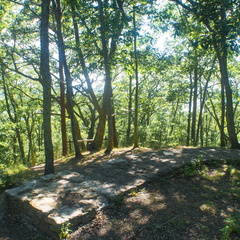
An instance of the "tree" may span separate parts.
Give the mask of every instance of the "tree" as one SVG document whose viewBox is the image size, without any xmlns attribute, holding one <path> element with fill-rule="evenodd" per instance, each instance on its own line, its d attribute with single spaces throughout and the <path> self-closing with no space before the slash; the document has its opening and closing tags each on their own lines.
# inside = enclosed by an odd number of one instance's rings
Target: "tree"
<svg viewBox="0 0 240 240">
<path fill-rule="evenodd" d="M 237 18 L 236 18 L 238 11 L 237 5 L 237 1 L 232 1 L 230 2 L 222 0 L 216 0 L 212 1 L 208 0 L 202 1 L 188 1 L 185 3 L 179 0 L 169 0 L 176 3 L 194 15 L 198 21 L 204 25 L 208 31 L 206 34 L 207 38 L 202 39 L 202 44 L 204 47 L 213 46 L 218 60 L 220 71 L 221 78 L 221 82 L 224 87 L 226 99 L 226 105 L 227 127 L 229 136 L 229 140 L 231 144 L 231 148 L 240 148 L 240 144 L 238 142 L 235 126 L 234 116 L 232 95 L 232 91 L 229 80 L 227 59 L 230 48 L 230 46 L 234 47 L 236 46 L 234 41 L 237 35 Z"/>
<path fill-rule="evenodd" d="M 73 95 L 72 80 L 66 58 L 65 49 L 65 45 L 63 40 L 61 22 L 61 11 L 60 0 L 56 0 L 56 4 L 54 0 L 53 0 L 54 10 L 55 10 L 55 14 L 57 25 L 57 32 L 58 42 L 59 56 L 60 62 L 62 65 L 64 69 L 65 77 L 67 88 L 67 100 L 68 110 L 71 122 L 71 129 L 73 141 L 75 152 L 75 156 L 76 158 L 80 158 L 83 156 L 82 155 L 79 149 L 76 132 L 77 127 L 77 123 L 76 119 L 74 115 L 74 109 L 73 111 L 74 106 Z"/>
<path fill-rule="evenodd" d="M 50 0 L 42 0 L 41 9 L 42 9 L 41 16 L 40 39 L 41 37 L 41 66 L 40 64 L 41 81 L 43 89 L 43 124 L 44 136 L 45 158 L 45 175 L 52 173 L 54 173 L 54 157 L 52 141 L 51 118 L 51 77 L 49 63 L 49 38 L 48 34 L 49 16 Z"/>
<path fill-rule="evenodd" d="M 135 79 L 136 83 L 135 96 L 135 102 L 134 119 L 134 148 L 137 148 L 138 146 L 138 100 L 139 96 L 138 95 L 139 85 L 139 81 L 138 64 L 137 47 L 137 38 L 136 25 L 135 6 L 133 9 L 133 22 L 134 28 L 133 32 L 134 42 L 134 50 L 135 68 Z"/>
<path fill-rule="evenodd" d="M 21 136 L 21 132 L 20 128 L 21 118 L 19 115 L 18 107 L 16 102 L 14 99 L 13 93 L 9 90 L 9 84 L 7 84 L 6 79 L 7 78 L 5 69 L 6 69 L 1 58 L 1 74 L 2 80 L 3 90 L 5 101 L 6 108 L 7 110 L 8 116 L 10 120 L 15 126 L 15 130 L 16 136 L 18 143 L 20 155 L 20 158 L 23 163 L 25 163 L 25 155 L 23 141 Z"/>
<path fill-rule="evenodd" d="M 101 107 L 99 102 L 93 90 L 92 85 L 90 78 L 89 73 L 84 55 L 81 47 L 80 40 L 78 22 L 78 15 L 76 9 L 79 5 L 74 1 L 69 1 L 70 6 L 71 8 L 71 12 L 74 30 L 75 44 L 78 58 L 80 62 L 85 80 L 87 84 L 87 91 L 90 96 L 90 100 L 99 114 L 99 122 L 95 136 L 94 140 L 88 147 L 89 150 L 98 150 L 101 148 L 103 141 L 105 130 L 106 114 L 102 107 Z M 88 32 L 90 31 L 88 30 L 91 27 L 87 25 L 84 18 L 80 17 L 82 23 L 87 29 L 87 33 Z M 96 41 L 94 45 L 95 45 L 98 51 L 100 52 L 100 50 Z M 91 124 L 95 123 L 95 117 L 93 118 L 94 122 Z"/>
</svg>

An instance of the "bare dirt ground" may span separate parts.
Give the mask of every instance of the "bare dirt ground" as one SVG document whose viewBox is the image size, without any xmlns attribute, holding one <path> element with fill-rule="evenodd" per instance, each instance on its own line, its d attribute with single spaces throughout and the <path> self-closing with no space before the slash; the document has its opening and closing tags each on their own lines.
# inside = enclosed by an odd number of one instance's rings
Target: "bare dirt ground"
<svg viewBox="0 0 240 240">
<path fill-rule="evenodd" d="M 208 164 L 198 163 L 198 165 L 189 166 L 181 171 L 167 176 L 161 177 L 140 187 L 120 196 L 106 208 L 98 212 L 95 219 L 87 224 L 73 228 L 69 227 L 66 231 L 72 232 L 67 239 L 106 240 L 130 240 L 139 239 L 152 240 L 157 239 L 170 240 L 225 239 L 231 239 L 235 240 L 240 239 L 240 232 L 238 224 L 240 223 L 240 176 L 240 167 L 233 162 L 222 162 Z M 0 240 L 25 240 L 29 239 L 33 240 L 50 239 L 36 229 L 22 222 L 21 216 L 14 216 L 12 217 L 3 219 L 0 225 Z M 56 171 L 80 168 L 85 165 L 94 162 L 103 161 L 118 156 L 123 156 L 127 150 L 115 150 L 111 156 L 106 156 L 100 153 L 85 157 L 85 161 L 80 164 L 75 160 L 71 160 L 66 162 L 57 161 Z M 151 149 L 142 149 L 140 150 L 135 150 L 135 154 L 151 155 Z M 219 159 L 224 160 L 224 153 L 223 149 L 216 149 Z M 34 168 L 35 175 L 42 173 L 42 166 Z M 232 159 L 236 161 L 236 152 L 232 152 Z M 200 150 L 194 149 L 197 153 L 201 154 Z"/>
</svg>

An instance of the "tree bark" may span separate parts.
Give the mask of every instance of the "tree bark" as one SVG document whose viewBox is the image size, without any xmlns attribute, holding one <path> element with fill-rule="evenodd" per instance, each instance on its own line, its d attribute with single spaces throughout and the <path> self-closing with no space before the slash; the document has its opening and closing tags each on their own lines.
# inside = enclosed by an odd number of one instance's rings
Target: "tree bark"
<svg viewBox="0 0 240 240">
<path fill-rule="evenodd" d="M 88 150 L 92 151 L 96 151 L 100 150 L 103 142 L 105 130 L 106 124 L 106 114 L 104 113 L 99 115 L 99 120 L 95 136 L 94 140 L 90 145 L 89 143 Z"/>
<path fill-rule="evenodd" d="M 127 135 L 126 137 L 127 145 L 130 145 L 130 140 L 131 142 L 130 137 L 131 127 L 131 123 L 132 107 L 132 76 L 129 76 L 129 87 L 128 102 L 128 114 L 127 129 Z"/>
<path fill-rule="evenodd" d="M 200 109 L 199 113 L 197 129 L 196 140 L 196 144 L 198 144 L 199 137 L 201 130 L 202 128 L 203 130 L 203 122 L 202 124 L 203 120 L 202 115 L 205 104 L 205 102 L 207 94 L 208 86 L 210 79 L 212 75 L 212 70 L 215 64 L 216 60 L 216 58 L 214 58 L 213 63 L 210 70 L 206 80 L 206 84 L 205 84 L 202 96 L 200 100 Z M 203 145 L 203 140 L 201 140 L 201 145 Z M 202 133 L 201 136 L 203 136 Z"/>
<path fill-rule="evenodd" d="M 240 145 L 238 141 L 235 127 L 234 114 L 232 95 L 232 90 L 230 86 L 228 72 L 227 58 L 228 56 L 227 42 L 225 33 L 226 25 L 226 10 L 224 7 L 224 3 L 225 2 L 221 1 L 221 12 L 220 10 L 221 15 L 222 29 L 220 38 L 220 42 L 221 43 L 217 44 L 217 38 L 215 34 L 213 32 L 213 38 L 215 51 L 216 51 L 220 69 L 221 77 L 221 82 L 223 85 L 225 90 L 226 98 L 226 107 L 227 127 L 229 136 L 229 140 L 231 144 L 231 148 L 236 149 L 240 149 Z"/>
<path fill-rule="evenodd" d="M 62 60 L 64 69 L 66 85 L 67 87 L 67 91 L 66 93 L 68 105 L 69 115 L 71 123 L 71 129 L 74 147 L 75 153 L 75 158 L 82 158 L 82 154 L 81 153 L 78 145 L 76 131 L 75 133 L 77 126 L 77 122 L 75 117 L 73 108 L 74 106 L 73 97 L 72 80 L 69 69 L 67 64 L 65 52 L 65 45 L 63 40 L 61 22 L 61 17 L 60 15 L 61 11 L 60 0 L 56 0 L 56 4 L 55 5 L 55 0 L 53 0 L 53 2 L 55 10 L 55 14 L 57 25 L 58 46 L 59 50 L 59 56 Z"/>
<path fill-rule="evenodd" d="M 231 144 L 231 148 L 236 149 L 240 149 L 240 145 L 238 142 L 237 136 L 235 128 L 234 113 L 233 109 L 232 92 L 229 82 L 227 66 L 227 54 L 225 53 L 220 57 L 219 58 L 219 63 L 221 74 L 221 80 L 225 89 L 226 97 L 226 109 L 227 127 L 229 136 L 229 140 Z"/>
<path fill-rule="evenodd" d="M 68 150 L 67 133 L 66 121 L 66 117 L 65 94 L 65 88 L 64 79 L 63 66 L 63 62 L 61 56 L 60 58 L 61 53 L 59 51 L 59 67 L 60 85 L 60 99 L 61 117 L 61 125 L 62 143 L 62 155 L 65 156 L 67 155 Z"/>
<path fill-rule="evenodd" d="M 51 128 L 51 79 L 49 63 L 49 38 L 48 34 L 49 14 L 50 0 L 42 0 L 41 9 L 42 9 L 41 16 L 40 39 L 41 37 L 41 61 L 40 65 L 41 81 L 43 88 L 43 122 L 44 138 L 45 160 L 45 175 L 52 173 L 54 173 L 54 158 L 52 141 Z"/>
<path fill-rule="evenodd" d="M 191 145 L 190 144 L 191 134 L 190 130 L 191 128 L 192 110 L 192 97 L 193 93 L 192 80 L 192 75 L 190 72 L 190 85 L 189 83 L 190 89 L 189 104 L 188 115 L 188 119 L 187 134 L 187 146 Z"/>
<path fill-rule="evenodd" d="M 136 83 L 135 94 L 135 101 L 134 118 L 134 148 L 136 148 L 139 146 L 138 139 L 138 93 L 139 87 L 138 70 L 138 64 L 137 47 L 137 40 L 136 23 L 136 17 L 135 8 L 134 6 L 133 13 L 133 14 L 134 34 L 134 51 L 135 69 L 135 79 Z"/>
<path fill-rule="evenodd" d="M 191 141 L 194 147 L 195 145 L 196 147 L 196 123 L 197 107 L 197 103 L 198 87 L 198 75 L 197 66 L 195 66 L 194 71 L 194 77 L 193 90 L 194 88 L 193 95 L 193 109 L 192 118 L 191 135 Z"/>
<path fill-rule="evenodd" d="M 105 151 L 106 154 L 110 154 L 113 148 L 113 121 L 112 117 L 113 113 L 112 100 L 112 83 L 111 72 L 111 68 L 109 60 L 109 55 L 107 46 L 106 29 L 104 15 L 103 8 L 103 4 L 101 0 L 98 0 L 99 11 L 100 19 L 100 26 L 101 38 L 103 53 L 104 64 L 105 74 L 105 82 L 103 100 L 103 109 L 104 109 L 107 116 L 108 134 L 108 139 L 107 148 Z"/>
<path fill-rule="evenodd" d="M 88 88 L 88 91 L 90 95 L 91 99 L 91 100 L 99 115 L 99 122 L 98 126 L 96 130 L 96 134 L 93 142 L 88 145 L 88 150 L 93 151 L 99 151 L 102 146 L 103 141 L 104 137 L 106 120 L 106 116 L 102 116 L 106 114 L 101 106 L 100 106 L 98 101 L 93 90 L 88 71 L 83 54 L 81 49 L 78 25 L 77 20 L 76 22 L 77 15 L 74 4 L 74 1 L 71 2 L 72 17 L 74 29 L 75 39 L 78 56 L 83 72 Z M 91 125 L 91 129 L 95 128 Z"/>
<path fill-rule="evenodd" d="M 226 140 L 224 131 L 225 123 L 225 95 L 224 86 L 221 80 L 221 115 L 220 132 L 220 145 L 221 147 L 225 147 L 226 145 Z"/>
</svg>

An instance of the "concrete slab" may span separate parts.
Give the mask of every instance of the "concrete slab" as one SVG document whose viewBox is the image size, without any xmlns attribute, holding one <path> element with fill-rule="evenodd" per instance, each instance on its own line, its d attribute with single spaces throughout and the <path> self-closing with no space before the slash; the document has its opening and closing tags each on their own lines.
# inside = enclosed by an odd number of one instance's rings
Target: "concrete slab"
<svg viewBox="0 0 240 240">
<path fill-rule="evenodd" d="M 213 149 L 201 149 L 197 151 L 193 149 L 169 149 L 165 151 L 159 150 L 139 154 L 127 154 L 123 157 L 113 158 L 105 162 L 91 164 L 73 171 L 63 171 L 45 176 L 43 176 L 36 180 L 32 180 L 24 183 L 18 187 L 6 191 L 6 195 L 9 207 L 12 211 L 19 212 L 28 217 L 31 222 L 54 239 L 58 237 L 62 224 L 70 222 L 74 225 L 90 222 L 94 217 L 97 211 L 108 205 L 110 201 L 114 201 L 119 194 L 124 193 L 145 183 L 159 176 L 165 175 L 181 167 L 187 162 L 194 159 L 213 160 L 219 159 L 218 152 Z M 233 154 L 226 150 L 220 155 L 227 159 Z M 240 159 L 240 151 L 236 151 L 236 159 Z M 0 211 L 3 207 L 3 199 L 0 199 Z"/>
</svg>

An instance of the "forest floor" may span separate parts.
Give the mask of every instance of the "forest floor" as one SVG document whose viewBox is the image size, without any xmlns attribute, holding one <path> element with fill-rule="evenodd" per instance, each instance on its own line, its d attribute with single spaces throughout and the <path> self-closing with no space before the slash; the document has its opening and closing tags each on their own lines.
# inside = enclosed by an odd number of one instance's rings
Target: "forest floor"
<svg viewBox="0 0 240 240">
<path fill-rule="evenodd" d="M 150 240 L 159 239 L 168 240 L 222 239 L 231 239 L 235 240 L 240 239 L 240 169 L 239 159 L 236 156 L 236 152 L 232 152 L 232 160 L 224 161 L 225 155 L 225 150 L 216 148 L 215 152 L 219 157 L 219 161 L 211 161 L 203 162 L 199 160 L 190 163 L 176 172 L 169 175 L 159 177 L 152 181 L 147 183 L 120 196 L 107 207 L 98 212 L 95 218 L 87 224 L 71 228 L 71 226 L 66 226 L 65 231 L 70 233 L 67 239 L 104 240 L 130 240 L 139 239 Z M 21 216 L 13 216 L 10 218 L 4 218 L 0 224 L 0 240 L 25 240 L 29 239 L 33 240 L 50 239 L 35 228 L 22 222 Z M 66 162 L 58 161 L 56 164 L 56 171 L 79 168 L 91 162 L 103 161 L 115 157 L 124 155 L 126 151 L 130 151 L 130 149 L 119 149 L 114 151 L 111 156 L 106 156 L 100 153 L 85 157 L 85 161 L 79 165 L 76 160 L 71 160 Z M 152 153 L 151 149 L 140 149 L 134 152 L 140 156 L 142 154 L 147 155 Z M 43 170 L 43 166 L 37 166 L 32 170 L 35 175 L 41 174 Z M 195 153 L 200 156 L 204 150 L 202 149 L 194 148 Z"/>
</svg>

